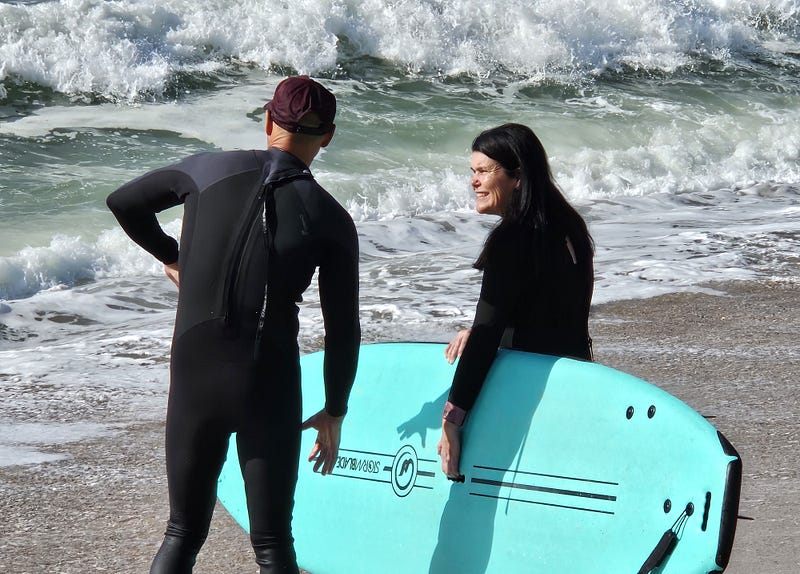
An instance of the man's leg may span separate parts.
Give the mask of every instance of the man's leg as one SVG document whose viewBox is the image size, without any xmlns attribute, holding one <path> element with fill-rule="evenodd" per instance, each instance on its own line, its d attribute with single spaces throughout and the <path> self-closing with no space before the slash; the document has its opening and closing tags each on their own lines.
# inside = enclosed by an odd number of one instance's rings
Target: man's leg
<svg viewBox="0 0 800 574">
<path fill-rule="evenodd" d="M 256 398 L 251 401 L 246 419 L 237 436 L 240 463 L 246 487 L 252 542 L 261 574 L 299 574 L 291 530 L 291 521 L 299 459 L 301 416 L 299 365 L 294 360 L 287 366 L 287 359 L 270 361 L 270 373 L 259 381 L 259 387 L 253 391 Z"/>
<path fill-rule="evenodd" d="M 231 376 L 229 364 L 202 361 L 202 347 L 192 346 L 190 356 L 183 350 L 188 346 L 176 345 L 173 350 L 172 377 L 169 396 L 166 429 L 166 461 L 170 506 L 170 515 L 164 541 L 151 566 L 150 574 L 187 574 L 191 572 L 197 555 L 207 536 L 216 500 L 217 479 L 225 460 L 230 432 L 221 422 L 223 402 L 219 391 L 225 388 L 225 377 Z"/>
<path fill-rule="evenodd" d="M 197 556 L 207 536 L 216 500 L 216 489 L 218 476 L 225 459 L 228 435 L 223 432 L 193 432 L 185 426 L 167 424 L 167 469 L 170 503 L 170 515 L 163 543 L 151 566 L 150 574 L 187 574 L 191 572 Z M 189 448 L 191 442 L 200 446 L 195 449 Z"/>
</svg>

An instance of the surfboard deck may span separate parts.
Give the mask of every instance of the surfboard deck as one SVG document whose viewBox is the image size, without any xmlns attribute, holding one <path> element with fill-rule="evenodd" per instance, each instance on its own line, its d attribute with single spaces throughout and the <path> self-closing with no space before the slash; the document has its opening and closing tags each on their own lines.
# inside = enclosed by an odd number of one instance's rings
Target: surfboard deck
<svg viewBox="0 0 800 574">
<path fill-rule="evenodd" d="M 293 526 L 299 564 L 313 574 L 384 572 L 388 574 L 501 573 L 639 573 L 649 557 L 660 564 L 651 571 L 667 574 L 704 574 L 725 570 L 733 543 L 741 482 L 741 461 L 735 450 L 706 419 L 675 397 L 635 377 L 598 364 L 501 349 L 464 430 L 461 467 L 464 483 L 449 482 L 441 471 L 436 448 L 440 435 L 441 415 L 455 369 L 445 361 L 443 343 L 385 343 L 362 345 L 357 376 L 345 418 L 338 462 L 333 475 L 321 476 L 303 459 L 298 479 Z M 234 438 L 219 481 L 218 498 L 245 531 L 249 523 Z M 322 351 L 301 357 L 305 418 L 324 405 Z M 301 456 L 309 452 L 317 433 L 308 430 L 303 437 Z M 669 552 L 660 557 L 659 541 Z"/>
</svg>

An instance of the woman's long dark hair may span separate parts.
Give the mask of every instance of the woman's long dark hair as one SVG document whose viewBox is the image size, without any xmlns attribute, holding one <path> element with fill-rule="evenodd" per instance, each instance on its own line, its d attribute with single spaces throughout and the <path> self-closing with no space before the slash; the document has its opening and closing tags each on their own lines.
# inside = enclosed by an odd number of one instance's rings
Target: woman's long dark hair
<svg viewBox="0 0 800 574">
<path fill-rule="evenodd" d="M 485 131 L 478 135 L 472 143 L 472 151 L 482 153 L 500 164 L 509 176 L 520 180 L 519 189 L 514 191 L 498 225 L 492 230 L 480 255 L 474 265 L 478 269 L 484 269 L 490 245 L 494 237 L 511 228 L 521 228 L 542 233 L 549 231 L 560 231 L 569 237 L 578 257 L 593 257 L 594 244 L 585 222 L 575 209 L 571 206 L 554 181 L 544 147 L 531 129 L 521 124 L 509 123 Z"/>
</svg>

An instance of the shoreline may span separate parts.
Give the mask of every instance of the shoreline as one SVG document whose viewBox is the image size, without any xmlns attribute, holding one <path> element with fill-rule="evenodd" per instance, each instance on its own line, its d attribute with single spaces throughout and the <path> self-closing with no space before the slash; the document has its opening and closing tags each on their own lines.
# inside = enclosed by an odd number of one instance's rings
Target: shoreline
<svg viewBox="0 0 800 574">
<path fill-rule="evenodd" d="M 594 306 L 590 322 L 596 361 L 647 380 L 679 398 L 704 415 L 730 440 L 742 457 L 744 469 L 740 514 L 754 519 L 739 521 L 728 573 L 795 574 L 800 568 L 800 519 L 791 511 L 800 499 L 800 406 L 796 391 L 800 364 L 800 285 L 795 283 L 731 282 L 708 285 L 720 294 L 674 293 L 648 299 L 613 302 Z M 162 537 L 168 509 L 163 449 L 163 419 L 159 420 L 108 420 L 120 430 L 113 435 L 52 446 L 51 452 L 68 456 L 52 462 L 0 468 L 0 571 L 10 574 L 50 571 L 65 574 L 92 572 L 146 572 Z M 207 542 L 199 556 L 195 573 L 258 572 L 247 537 L 218 503 Z"/>
</svg>

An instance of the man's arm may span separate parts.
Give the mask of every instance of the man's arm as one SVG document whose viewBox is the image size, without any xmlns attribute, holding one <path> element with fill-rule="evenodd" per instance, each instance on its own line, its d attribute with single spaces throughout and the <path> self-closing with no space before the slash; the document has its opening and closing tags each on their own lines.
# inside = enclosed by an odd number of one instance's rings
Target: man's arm
<svg viewBox="0 0 800 574">
<path fill-rule="evenodd" d="M 320 265 L 318 278 L 320 299 L 325 329 L 325 343 L 324 374 L 326 398 L 325 409 L 331 416 L 340 417 L 346 413 L 349 395 L 356 373 L 361 335 L 359 311 L 358 239 L 354 223 L 348 219 L 348 226 L 336 236 L 326 240 L 326 254 Z"/>
<path fill-rule="evenodd" d="M 315 461 L 314 470 L 326 474 L 332 473 L 337 459 L 342 425 L 350 393 L 355 378 L 361 336 L 358 303 L 358 241 L 355 227 L 348 217 L 345 233 L 333 234 L 324 240 L 326 252 L 320 265 L 318 280 L 321 304 L 325 327 L 324 379 L 326 399 L 324 408 L 303 423 L 302 429 L 315 428 L 318 432 L 316 440 L 309 455 L 308 461 Z"/>
<path fill-rule="evenodd" d="M 168 167 L 150 172 L 125 184 L 109 195 L 106 201 L 108 207 L 115 216 L 123 229 L 131 239 L 167 266 L 178 260 L 178 242 L 162 230 L 156 217 L 156 213 L 181 204 L 189 190 L 194 184 L 184 172 L 173 167 Z"/>
</svg>

